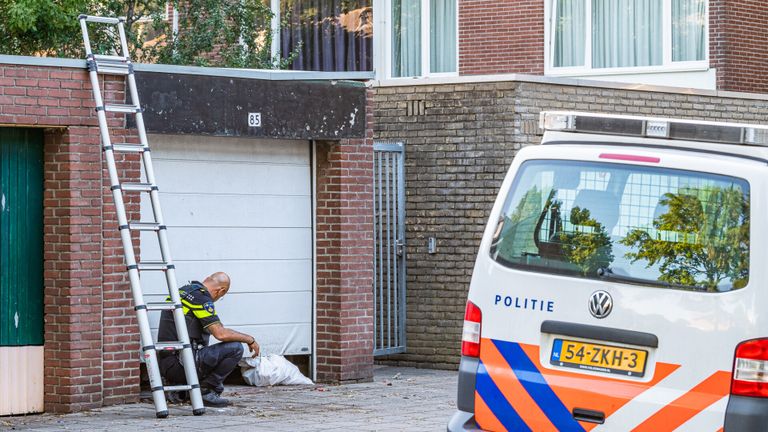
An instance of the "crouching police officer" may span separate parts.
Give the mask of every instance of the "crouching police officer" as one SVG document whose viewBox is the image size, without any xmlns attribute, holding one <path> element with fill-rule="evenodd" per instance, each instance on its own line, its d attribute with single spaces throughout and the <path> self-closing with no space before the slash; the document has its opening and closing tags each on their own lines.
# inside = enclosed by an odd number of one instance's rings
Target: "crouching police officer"
<svg viewBox="0 0 768 432">
<path fill-rule="evenodd" d="M 215 407 L 223 407 L 228 405 L 229 401 L 221 397 L 224 388 L 223 381 L 235 368 L 243 355 L 242 343 L 246 344 L 254 357 L 259 354 L 259 346 L 254 337 L 224 327 L 215 311 L 214 303 L 226 294 L 230 286 L 230 278 L 226 273 L 218 272 L 207 277 L 202 283 L 194 281 L 179 290 L 187 327 L 194 354 L 204 405 Z M 179 358 L 180 353 L 159 351 L 158 356 L 161 375 L 172 385 L 187 383 L 184 370 Z M 158 335 L 158 341 L 179 341 L 174 323 L 172 311 L 166 310 L 161 313 Z M 209 339 L 211 334 L 222 343 L 209 345 Z"/>
</svg>

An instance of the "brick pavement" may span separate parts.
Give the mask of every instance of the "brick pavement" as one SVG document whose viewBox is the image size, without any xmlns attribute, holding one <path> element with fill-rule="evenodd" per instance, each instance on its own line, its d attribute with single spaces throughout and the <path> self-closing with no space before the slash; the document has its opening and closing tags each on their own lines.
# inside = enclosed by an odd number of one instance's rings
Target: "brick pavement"
<svg viewBox="0 0 768 432">
<path fill-rule="evenodd" d="M 241 431 L 358 431 L 362 432 L 385 431 L 444 431 L 448 420 L 454 411 L 457 373 L 450 371 L 389 367 L 376 367 L 374 382 L 336 386 L 301 386 L 262 388 L 239 386 L 229 387 L 224 396 L 233 400 L 233 406 L 222 409 L 208 408 L 205 416 L 193 417 L 189 405 L 171 406 L 171 417 L 161 420 L 155 419 L 152 403 L 143 403 L 113 406 L 80 413 L 63 415 L 47 414 L 22 417 L 0 417 L 0 430 L 65 431 L 102 431 L 119 432 L 192 430 Z"/>
</svg>

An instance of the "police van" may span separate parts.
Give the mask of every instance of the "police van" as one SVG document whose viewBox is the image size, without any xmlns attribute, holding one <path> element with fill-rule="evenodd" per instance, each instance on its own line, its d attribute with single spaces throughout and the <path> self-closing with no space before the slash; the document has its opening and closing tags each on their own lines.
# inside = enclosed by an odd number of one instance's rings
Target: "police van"
<svg viewBox="0 0 768 432">
<path fill-rule="evenodd" d="M 517 154 L 502 185 L 482 239 L 469 290 L 462 341 L 457 410 L 448 424 L 448 431 L 712 431 L 743 432 L 768 430 L 768 232 L 760 223 L 768 212 L 768 128 L 752 125 L 572 112 L 543 112 L 539 124 L 545 130 L 541 145 L 524 148 Z"/>
</svg>

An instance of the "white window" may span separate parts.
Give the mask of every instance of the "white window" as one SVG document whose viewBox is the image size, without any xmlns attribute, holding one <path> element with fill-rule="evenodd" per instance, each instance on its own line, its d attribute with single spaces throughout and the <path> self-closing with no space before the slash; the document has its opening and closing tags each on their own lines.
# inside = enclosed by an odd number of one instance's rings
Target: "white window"
<svg viewBox="0 0 768 432">
<path fill-rule="evenodd" d="M 547 0 L 548 12 L 548 32 L 547 73 L 552 74 L 661 72 L 675 70 L 690 70 L 706 68 L 708 64 L 708 13 L 706 0 Z"/>
<path fill-rule="evenodd" d="M 340 71 L 375 71 L 378 79 L 426 76 L 454 76 L 458 74 L 458 0 L 263 0 L 268 3 L 275 14 L 272 25 L 275 30 L 272 54 L 286 57 L 292 53 L 296 53 L 290 69 L 299 70 Z"/>
<path fill-rule="evenodd" d="M 457 0 L 386 0 L 379 3 L 385 5 L 386 34 L 383 41 L 385 49 L 376 52 L 384 52 L 385 62 L 378 63 L 386 70 L 386 76 L 394 78 L 434 75 L 456 75 L 458 70 L 458 45 L 457 32 L 458 22 Z"/>
</svg>

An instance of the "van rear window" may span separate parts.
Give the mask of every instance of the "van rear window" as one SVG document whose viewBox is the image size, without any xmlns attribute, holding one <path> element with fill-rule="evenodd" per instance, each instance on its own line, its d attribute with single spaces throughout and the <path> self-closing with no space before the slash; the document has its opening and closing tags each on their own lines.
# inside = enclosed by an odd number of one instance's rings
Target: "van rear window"
<svg viewBox="0 0 768 432">
<path fill-rule="evenodd" d="M 490 252 L 493 259 L 506 266 L 526 270 L 558 273 L 582 278 L 611 279 L 631 283 L 705 292 L 724 292 L 744 287 L 749 280 L 749 184 L 743 179 L 699 172 L 624 164 L 571 161 L 534 160 L 523 163 L 514 181 L 495 231 Z"/>
</svg>

